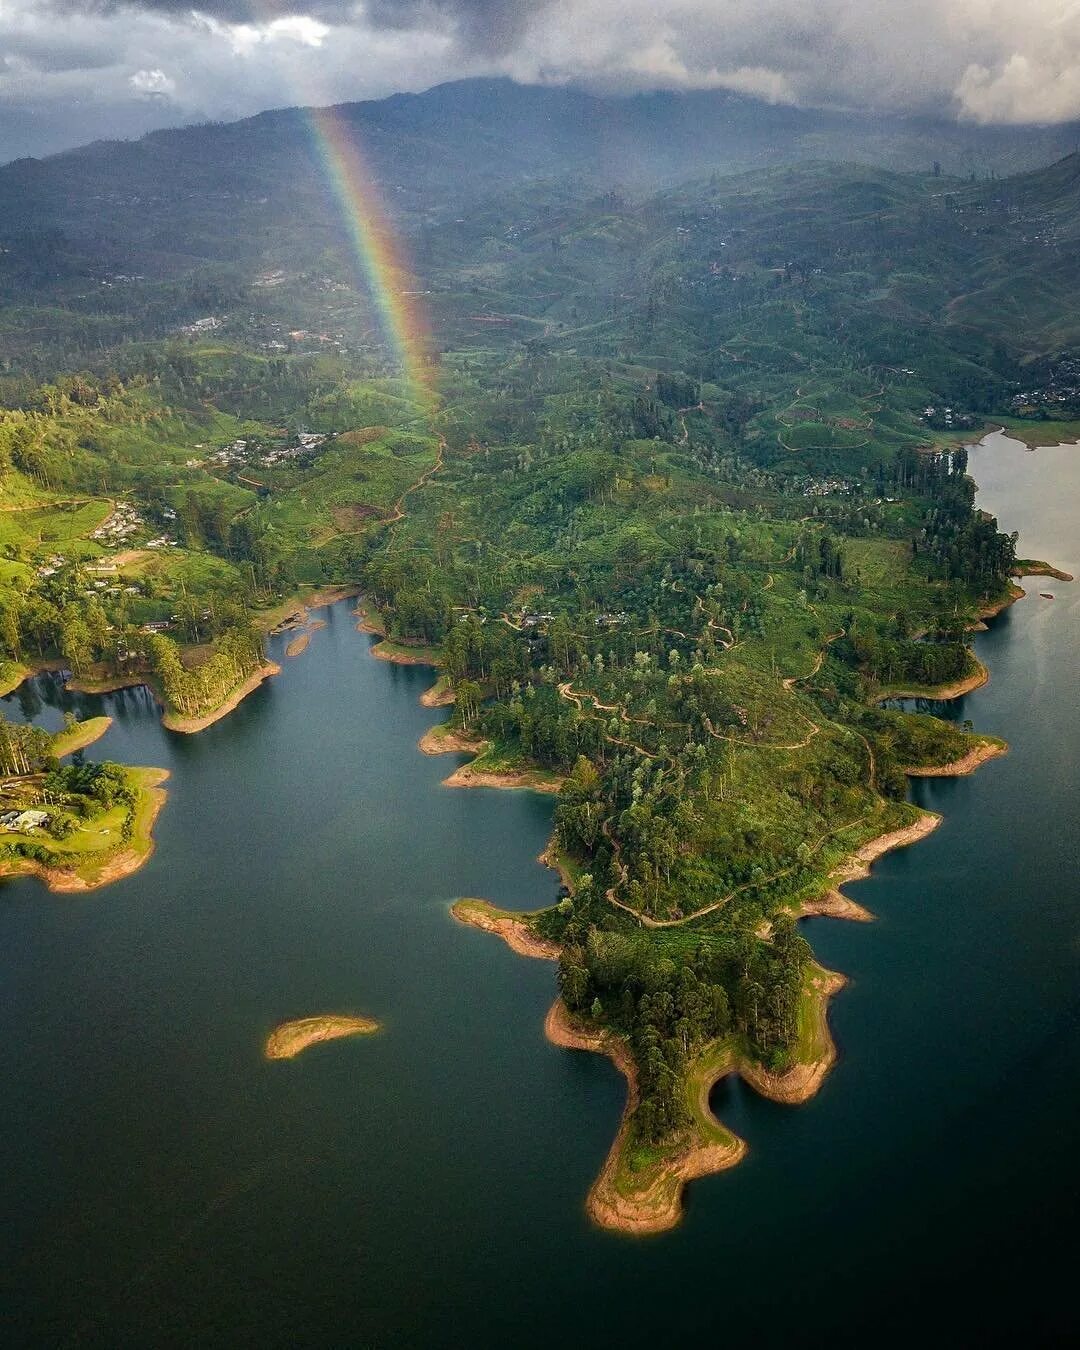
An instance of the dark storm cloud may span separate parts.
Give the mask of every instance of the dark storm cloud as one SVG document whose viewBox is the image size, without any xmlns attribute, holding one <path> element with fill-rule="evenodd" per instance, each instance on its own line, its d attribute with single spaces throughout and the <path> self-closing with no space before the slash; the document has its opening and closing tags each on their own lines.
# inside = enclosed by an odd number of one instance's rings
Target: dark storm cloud
<svg viewBox="0 0 1080 1350">
<path fill-rule="evenodd" d="M 526 82 L 573 83 L 613 93 L 658 88 L 725 88 L 791 104 L 948 113 L 984 122 L 1057 122 L 1080 116 L 1080 0 L 132 0 L 130 0 L 0 0 L 0 110 L 20 114 L 6 123 L 25 126 L 30 109 L 42 127 L 70 123 L 72 140 L 80 139 L 93 111 L 127 130 L 140 119 L 231 118 L 282 104 L 376 98 L 470 75 L 507 75 Z"/>
<path fill-rule="evenodd" d="M 123 9 L 135 9 L 167 16 L 186 17 L 193 12 L 231 23 L 263 22 L 276 17 L 306 16 L 334 25 L 358 19 L 375 27 L 396 30 L 430 29 L 453 32 L 464 42 L 489 52 L 507 52 L 526 28 L 530 18 L 548 7 L 548 0 L 446 0 L 301 0 L 48 0 L 60 11 L 112 15 Z"/>
<path fill-rule="evenodd" d="M 365 14 L 372 23 L 391 28 L 417 28 L 432 23 L 450 24 L 461 40 L 489 52 L 506 53 L 524 32 L 530 21 L 548 7 L 547 0 L 535 0 L 531 3 L 524 3 L 520 0 L 370 0 L 365 7 Z"/>
</svg>

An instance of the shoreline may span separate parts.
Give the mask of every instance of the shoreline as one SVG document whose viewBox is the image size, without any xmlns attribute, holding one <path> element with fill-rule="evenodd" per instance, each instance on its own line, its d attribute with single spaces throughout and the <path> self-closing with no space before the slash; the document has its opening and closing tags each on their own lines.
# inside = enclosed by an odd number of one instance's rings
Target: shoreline
<svg viewBox="0 0 1080 1350">
<path fill-rule="evenodd" d="M 0 879 L 35 876 L 44 884 L 49 892 L 57 894 L 80 894 L 100 889 L 133 874 L 146 864 L 156 849 L 153 831 L 157 819 L 167 800 L 167 791 L 159 785 L 169 778 L 169 770 L 152 768 L 128 770 L 144 775 L 140 788 L 148 797 L 148 810 L 137 828 L 143 836 L 141 848 L 130 845 L 105 859 L 97 870 L 84 877 L 74 870 L 63 869 L 31 859 L 6 859 L 0 862 Z"/>
<path fill-rule="evenodd" d="M 53 741 L 53 752 L 58 759 L 87 748 L 101 738 L 113 724 L 113 718 L 103 715 L 87 719 L 57 733 Z"/>
<path fill-rule="evenodd" d="M 887 832 L 863 845 L 831 874 L 830 878 L 835 888 L 868 877 L 873 863 L 888 852 L 904 847 L 921 840 L 934 831 L 943 822 L 943 817 L 935 812 L 921 811 L 918 819 L 908 826 Z"/>
<path fill-rule="evenodd" d="M 737 1073 L 760 1095 L 782 1104 L 801 1104 L 817 1093 L 838 1056 L 828 1025 L 829 1000 L 847 983 L 844 977 L 814 964 L 809 971 L 809 987 L 803 990 L 809 1004 L 811 1055 L 777 1074 L 742 1055 L 730 1039 L 704 1047 L 688 1077 L 693 1122 L 670 1156 L 655 1164 L 636 1191 L 620 1185 L 624 1153 L 630 1139 L 631 1121 L 640 1097 L 637 1068 L 623 1038 L 609 1029 L 589 1029 L 573 1016 L 559 997 L 550 1007 L 544 1023 L 545 1038 L 556 1047 L 607 1055 L 627 1081 L 627 1094 L 617 1132 L 585 1202 L 586 1211 L 596 1225 L 637 1237 L 667 1231 L 681 1222 L 686 1184 L 737 1165 L 747 1153 L 747 1144 L 714 1116 L 708 1102 L 715 1084 L 728 1073 Z M 521 917 L 476 898 L 457 900 L 449 912 L 459 923 L 499 936 L 517 955 L 557 961 L 560 945 L 537 937 Z"/>
<path fill-rule="evenodd" d="M 1000 600 L 982 607 L 977 612 L 979 624 L 985 627 L 985 621 L 996 617 L 1017 602 L 1025 597 L 1027 592 L 1014 581 L 1010 581 L 1007 588 L 1006 595 Z"/>
<path fill-rule="evenodd" d="M 419 701 L 422 706 L 430 708 L 435 708 L 453 706 L 455 702 L 455 694 L 445 676 L 439 675 L 431 687 L 420 695 Z"/>
<path fill-rule="evenodd" d="M 299 590 L 295 595 L 275 606 L 261 617 L 260 628 L 266 634 L 277 635 L 301 627 L 308 622 L 311 611 L 360 595 L 360 589 L 354 585 L 317 588 L 304 597 Z"/>
<path fill-rule="evenodd" d="M 194 734 L 205 729 L 225 717 L 266 680 L 281 673 L 281 666 L 271 661 L 263 664 L 229 694 L 222 703 L 208 713 L 195 717 L 186 717 L 167 712 L 162 716 L 162 724 L 166 729 L 183 734 Z"/>
<path fill-rule="evenodd" d="M 377 659 L 405 666 L 424 665 L 437 668 L 439 662 L 437 656 L 432 648 L 417 643 L 414 651 L 412 644 L 397 642 L 389 638 L 386 628 L 378 612 L 361 601 L 352 612 L 358 619 L 356 630 L 379 639 L 370 648 L 371 654 Z"/>
<path fill-rule="evenodd" d="M 474 788 L 523 789 L 552 794 L 561 791 L 563 779 L 534 767 L 518 769 L 494 769 L 474 768 L 471 763 L 460 766 L 442 781 L 441 786 L 453 788 Z M 491 742 L 451 727 L 447 722 L 430 728 L 417 743 L 418 749 L 428 757 L 451 753 L 463 753 L 471 755 L 475 761 L 491 750 Z"/>
<path fill-rule="evenodd" d="M 823 917 L 852 922 L 873 922 L 877 918 L 871 911 L 843 894 L 835 887 L 818 896 L 802 902 L 796 914 L 797 919 Z"/>
<path fill-rule="evenodd" d="M 545 1038 L 556 1047 L 606 1055 L 626 1080 L 627 1096 L 617 1132 L 600 1171 L 589 1190 L 585 1206 L 590 1219 L 599 1226 L 636 1237 L 668 1231 L 682 1221 L 683 1193 L 687 1183 L 738 1165 L 748 1150 L 744 1140 L 724 1129 L 708 1109 L 708 1096 L 713 1083 L 698 1083 L 698 1108 L 727 1138 L 709 1141 L 693 1140 L 658 1169 L 659 1173 L 642 1192 L 626 1194 L 618 1185 L 620 1163 L 629 1138 L 632 1118 L 639 1102 L 638 1070 L 622 1038 L 605 1031 L 589 1032 L 577 1024 L 560 997 L 551 1006 L 544 1022 Z"/>
<path fill-rule="evenodd" d="M 903 771 L 908 777 L 927 778 L 937 778 L 967 776 L 989 760 L 1001 757 L 1008 753 L 1008 746 L 1003 743 L 988 741 L 975 747 L 959 759 L 940 766 L 927 766 L 907 767 Z"/>
<path fill-rule="evenodd" d="M 1058 568 L 1047 562 L 1039 560 L 1019 560 L 1018 569 L 1012 574 L 1016 577 L 1049 577 L 1064 583 L 1074 582 L 1075 578 L 1072 574 Z"/>
<path fill-rule="evenodd" d="M 210 726 L 230 713 L 251 693 L 267 679 L 281 673 L 281 666 L 272 661 L 266 661 L 239 685 L 218 705 L 208 712 L 196 717 L 188 717 L 166 710 L 165 700 L 152 675 L 146 672 L 125 676 L 117 676 L 100 680 L 74 677 L 67 682 L 66 688 L 73 692 L 101 695 L 142 687 L 148 690 L 162 711 L 161 722 L 166 729 L 183 734 L 194 734 Z"/>
<path fill-rule="evenodd" d="M 951 701 L 983 687 L 990 679 L 990 671 L 979 658 L 972 656 L 978 668 L 968 676 L 953 682 L 936 686 L 887 686 L 875 692 L 871 702 L 878 704 L 895 699 L 923 699 L 931 701 Z M 986 617 L 993 617 L 993 614 L 984 613 Z M 1007 601 L 1003 608 L 1013 601 Z"/>
<path fill-rule="evenodd" d="M 538 937 L 523 919 L 510 912 L 501 910 L 481 898 L 465 897 L 454 902 L 450 907 L 451 916 L 466 927 L 473 927 L 501 938 L 516 954 L 531 958 L 558 961 L 560 952 L 559 944 Z"/>
<path fill-rule="evenodd" d="M 830 1000 L 848 984 L 847 978 L 837 972 L 826 970 L 815 962 L 810 977 L 809 1016 L 812 1020 L 811 1035 L 821 1049 L 808 1060 L 796 1063 L 780 1073 L 767 1070 L 754 1060 L 740 1060 L 738 1071 L 745 1081 L 761 1095 L 779 1104 L 802 1105 L 816 1094 L 839 1057 L 836 1045 L 828 1026 L 828 1011 Z"/>
<path fill-rule="evenodd" d="M 291 1060 L 313 1045 L 336 1039 L 373 1034 L 381 1029 L 380 1023 L 373 1018 L 348 1015 L 326 1014 L 286 1021 L 280 1024 L 269 1033 L 264 1046 L 264 1057 L 268 1060 Z"/>
</svg>

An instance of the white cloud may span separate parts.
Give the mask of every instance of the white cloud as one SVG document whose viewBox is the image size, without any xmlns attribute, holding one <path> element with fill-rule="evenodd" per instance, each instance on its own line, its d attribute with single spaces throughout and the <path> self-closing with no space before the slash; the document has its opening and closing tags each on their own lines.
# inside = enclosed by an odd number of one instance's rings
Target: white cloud
<svg viewBox="0 0 1080 1350">
<path fill-rule="evenodd" d="M 134 92 L 145 97 L 158 98 L 169 98 L 176 92 L 176 82 L 160 69 L 143 69 L 136 72 L 129 77 L 129 84 Z"/>
</svg>

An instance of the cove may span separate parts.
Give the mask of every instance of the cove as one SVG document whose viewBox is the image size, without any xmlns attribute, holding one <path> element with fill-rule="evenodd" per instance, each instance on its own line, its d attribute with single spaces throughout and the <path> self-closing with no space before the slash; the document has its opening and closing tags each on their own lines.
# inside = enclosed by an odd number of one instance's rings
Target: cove
<svg viewBox="0 0 1080 1350">
<path fill-rule="evenodd" d="M 668 1236 L 637 1242 L 591 1228 L 582 1206 L 622 1111 L 623 1083 L 607 1060 L 549 1047 L 541 1028 L 555 989 L 554 969 L 451 922 L 446 907 L 459 894 L 527 908 L 554 899 L 557 878 L 534 861 L 549 833 L 552 801 L 531 793 L 440 788 L 453 760 L 417 754 L 414 742 L 438 716 L 416 702 L 431 675 L 373 660 L 345 605 L 284 670 L 225 720 L 194 738 L 168 734 L 144 693 L 69 699 L 47 678 L 23 687 L 4 707 L 58 726 L 64 704 L 116 719 L 91 753 L 172 771 L 155 854 L 143 872 L 84 898 L 52 897 L 30 880 L 0 890 L 4 1166 L 0 1300 L 15 1345 L 635 1346 L 707 1336 L 735 1344 L 890 1342 L 902 1333 L 992 1341 L 1007 1330 L 1044 1339 L 1069 1327 L 1077 1183 L 1074 1122 L 1080 1109 L 1080 789 L 1074 765 L 1080 752 L 1080 588 L 1032 577 L 1021 600 L 977 640 L 991 683 L 944 710 L 1010 742 L 1010 753 L 966 779 L 915 782 L 914 797 L 946 818 L 925 842 L 884 859 L 850 893 L 879 917 L 871 926 L 812 920 L 804 928 L 823 964 L 851 978 L 830 1013 L 842 1057 L 816 1100 L 797 1109 L 772 1105 L 729 1079 L 715 1089 L 713 1107 L 751 1146 L 738 1169 L 691 1185 L 685 1223 Z M 1080 448 L 1035 451 L 994 436 L 970 454 L 981 503 L 1021 536 L 1018 550 L 1080 574 Z M 378 1017 L 381 1034 L 313 1047 L 287 1064 L 263 1060 L 264 1037 L 281 1020 L 329 1011 Z"/>
</svg>

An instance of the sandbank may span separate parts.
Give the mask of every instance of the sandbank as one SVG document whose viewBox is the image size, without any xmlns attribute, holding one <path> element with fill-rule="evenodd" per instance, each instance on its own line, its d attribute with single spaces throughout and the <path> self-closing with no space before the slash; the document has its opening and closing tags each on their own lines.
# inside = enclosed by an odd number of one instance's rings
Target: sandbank
<svg viewBox="0 0 1080 1350">
<path fill-rule="evenodd" d="M 275 1060 L 292 1059 L 312 1045 L 330 1040 L 359 1035 L 368 1035 L 380 1030 L 380 1025 L 374 1018 L 340 1015 L 320 1015 L 285 1022 L 276 1027 L 268 1036 L 264 1049 L 266 1059 Z"/>
<path fill-rule="evenodd" d="M 310 633 L 304 632 L 293 638 L 288 644 L 285 650 L 286 657 L 290 658 L 298 656 L 305 651 L 310 641 Z"/>
</svg>

